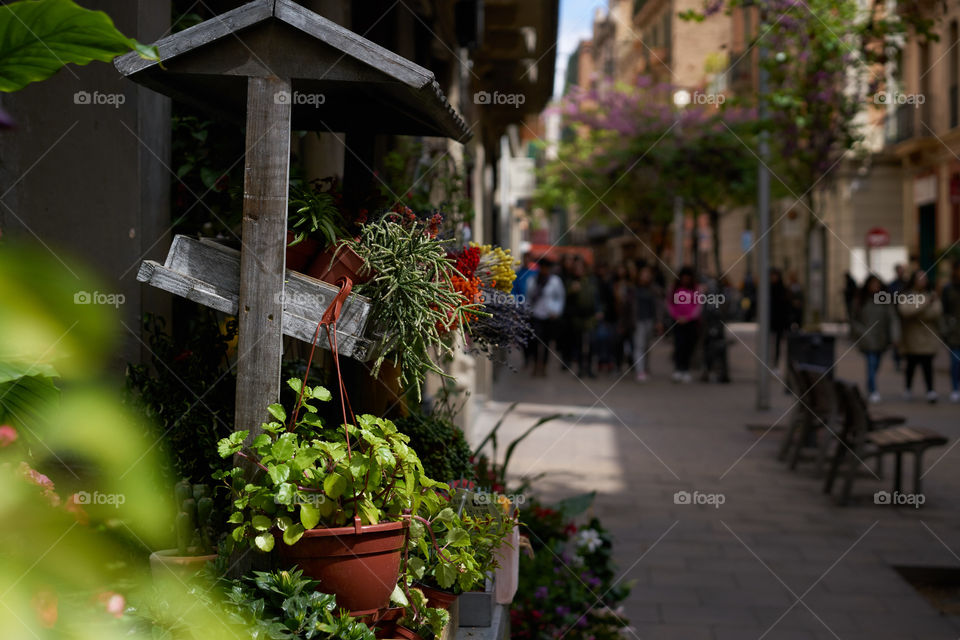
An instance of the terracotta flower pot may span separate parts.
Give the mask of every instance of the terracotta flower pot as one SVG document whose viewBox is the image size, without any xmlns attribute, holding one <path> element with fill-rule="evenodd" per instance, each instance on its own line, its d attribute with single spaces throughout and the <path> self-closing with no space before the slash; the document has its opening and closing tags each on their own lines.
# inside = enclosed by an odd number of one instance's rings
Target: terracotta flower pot
<svg viewBox="0 0 960 640">
<path fill-rule="evenodd" d="M 208 562 L 216 560 L 217 554 L 193 556 L 179 556 L 177 549 L 167 549 L 151 553 L 150 558 L 151 573 L 155 582 L 160 582 L 171 579 L 178 579 L 182 581 L 186 581 L 196 576 Z"/>
<path fill-rule="evenodd" d="M 319 582 L 317 589 L 322 592 L 335 594 L 338 605 L 355 613 L 369 613 L 389 606 L 390 596 L 398 582 L 402 550 L 405 544 L 408 525 L 407 520 L 354 527 L 322 528 L 307 530 L 295 545 L 278 544 L 280 559 L 287 566 L 297 565 L 307 576 Z"/>
<path fill-rule="evenodd" d="M 311 276 L 329 284 L 336 284 L 341 277 L 349 277 L 355 285 L 367 281 L 371 274 L 367 272 L 361 275 L 364 265 L 364 259 L 352 249 L 342 244 L 328 246 L 324 251 L 320 252 L 310 265 L 306 273 Z"/>
<path fill-rule="evenodd" d="M 292 231 L 287 231 L 286 268 L 294 271 L 303 272 L 311 263 L 320 251 L 321 247 L 320 243 L 313 239 L 308 237 L 295 245 L 289 247 L 289 243 L 294 241 L 295 235 Z"/>
<path fill-rule="evenodd" d="M 403 626 L 398 624 L 393 628 L 394 637 L 398 638 L 402 638 L 408 640 L 423 640 L 422 637 L 415 632 Z"/>
<path fill-rule="evenodd" d="M 418 583 L 414 585 L 417 589 L 421 590 L 426 598 L 428 607 L 449 610 L 458 597 L 458 594 L 445 590 Z"/>
</svg>

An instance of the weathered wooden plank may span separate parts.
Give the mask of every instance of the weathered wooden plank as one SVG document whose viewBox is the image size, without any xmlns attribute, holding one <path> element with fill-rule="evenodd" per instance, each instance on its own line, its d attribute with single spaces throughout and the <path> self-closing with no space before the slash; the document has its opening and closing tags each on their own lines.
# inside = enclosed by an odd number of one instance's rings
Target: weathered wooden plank
<svg viewBox="0 0 960 640">
<path fill-rule="evenodd" d="M 291 0 L 276 0 L 275 16 L 279 19 L 350 56 L 390 75 L 414 89 L 419 89 L 435 81 L 435 76 L 431 71 L 315 13 Z"/>
<path fill-rule="evenodd" d="M 114 64 L 121 73 L 155 90 L 231 120 L 243 113 L 247 76 L 289 76 L 295 88 L 305 93 L 331 94 L 330 103 L 322 106 L 298 103 L 293 106 L 297 128 L 344 131 L 358 121 L 367 122 L 371 130 L 386 133 L 447 136 L 463 142 L 471 137 L 470 130 L 442 93 L 433 72 L 289 0 L 256 0 L 156 42 L 164 68 L 156 61 L 144 60 L 134 53 L 119 57 Z M 358 113 L 357 108 L 369 104 L 374 111 Z"/>
<path fill-rule="evenodd" d="M 244 194 L 238 314 L 238 349 L 235 429 L 250 429 L 252 437 L 260 432 L 259 424 L 267 417 L 266 406 L 279 398 L 282 349 L 282 331 L 285 254 L 289 182 L 291 102 L 275 99 L 280 92 L 291 92 L 290 79 L 250 77 L 248 83 Z"/>
<path fill-rule="evenodd" d="M 176 236 L 165 265 L 152 261 L 142 263 L 137 277 L 139 281 L 225 313 L 236 316 L 238 310 L 240 255 L 237 251 L 214 242 L 199 241 L 183 236 Z M 324 311 L 336 296 L 337 288 L 300 273 L 287 270 L 283 300 L 283 317 L 282 326 L 284 334 L 307 342 L 311 341 Z M 369 360 L 373 355 L 373 342 L 365 337 L 371 306 L 367 298 L 353 294 L 345 300 L 337 332 L 339 354 L 362 361 Z M 321 333 L 318 346 L 328 348 L 326 333 Z"/>
<path fill-rule="evenodd" d="M 155 43 L 162 63 L 195 48 L 214 42 L 271 17 L 274 12 L 275 0 L 254 0 L 235 9 L 228 11 L 213 18 L 168 36 Z M 125 77 L 146 69 L 159 66 L 157 62 L 140 57 L 136 52 L 131 52 L 117 58 L 114 62 L 115 66 Z"/>
</svg>

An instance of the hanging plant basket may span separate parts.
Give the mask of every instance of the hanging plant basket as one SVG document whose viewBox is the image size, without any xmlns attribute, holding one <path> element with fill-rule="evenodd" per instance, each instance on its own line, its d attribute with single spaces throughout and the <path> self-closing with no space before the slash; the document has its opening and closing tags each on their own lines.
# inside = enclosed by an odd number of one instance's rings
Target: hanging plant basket
<svg viewBox="0 0 960 640">
<path fill-rule="evenodd" d="M 372 274 L 364 269 L 365 261 L 358 253 L 344 243 L 339 243 L 328 247 L 317 255 L 308 268 L 307 274 L 329 284 L 335 284 L 343 278 L 349 278 L 356 285 L 368 281 Z"/>
<path fill-rule="evenodd" d="M 295 545 L 278 544 L 281 561 L 287 566 L 297 565 L 308 576 L 319 581 L 318 590 L 336 595 L 338 604 L 356 615 L 365 615 L 388 607 L 391 595 L 399 580 L 402 549 L 406 543 L 409 524 L 406 520 L 361 526 L 358 519 L 353 527 L 321 528 L 307 530 Z"/>
<path fill-rule="evenodd" d="M 321 244 L 312 238 L 306 237 L 295 245 L 290 245 L 294 240 L 296 236 L 292 231 L 287 231 L 286 242 L 287 242 L 286 253 L 286 268 L 293 271 L 304 272 L 321 250 Z"/>
</svg>

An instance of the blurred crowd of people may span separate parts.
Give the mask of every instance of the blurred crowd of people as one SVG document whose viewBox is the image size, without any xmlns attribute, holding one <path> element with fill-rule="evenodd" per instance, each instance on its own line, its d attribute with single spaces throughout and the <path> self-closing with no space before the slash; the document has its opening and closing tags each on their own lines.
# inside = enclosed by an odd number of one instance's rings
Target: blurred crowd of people
<svg viewBox="0 0 960 640">
<path fill-rule="evenodd" d="M 694 368 L 699 367 L 702 380 L 729 381 L 725 323 L 743 316 L 742 294 L 726 282 L 699 278 L 692 268 L 685 266 L 671 283 L 657 264 L 628 260 L 616 265 L 601 263 L 592 268 L 581 255 L 566 255 L 559 263 L 544 258 L 536 261 L 526 257 L 514 285 L 514 293 L 523 295 L 532 317 L 536 338 L 529 343 L 525 354 L 525 364 L 536 378 L 546 376 L 551 353 L 556 355 L 563 367 L 581 377 L 594 377 L 599 374 L 632 375 L 637 382 L 645 382 L 651 374 L 649 352 L 668 333 L 674 342 L 674 382 L 691 382 Z"/>
<path fill-rule="evenodd" d="M 885 284 L 873 273 L 859 287 L 847 273 L 845 295 L 851 330 L 851 337 L 866 360 L 867 386 L 870 401 L 876 403 L 882 399 L 877 389 L 876 376 L 884 353 L 890 349 L 897 370 L 904 372 L 904 397 L 912 398 L 914 380 L 917 369 L 922 373 L 927 402 L 937 402 L 938 396 L 934 386 L 933 363 L 936 353 L 946 349 L 950 360 L 951 402 L 960 402 L 960 260 L 953 262 L 950 280 L 936 288 L 924 270 L 916 269 L 908 275 L 904 265 L 896 265 L 896 276 L 892 282 Z"/>
</svg>

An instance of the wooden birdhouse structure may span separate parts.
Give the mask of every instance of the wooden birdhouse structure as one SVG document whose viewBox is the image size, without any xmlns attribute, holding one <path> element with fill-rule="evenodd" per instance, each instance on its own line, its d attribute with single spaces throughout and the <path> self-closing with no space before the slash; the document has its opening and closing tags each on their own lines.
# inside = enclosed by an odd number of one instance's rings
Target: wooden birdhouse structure
<svg viewBox="0 0 960 640">
<path fill-rule="evenodd" d="M 138 279 L 223 311 L 237 314 L 239 326 L 236 427 L 255 433 L 266 415 L 265 407 L 279 398 L 283 334 L 308 339 L 325 308 L 321 301 L 333 299 L 336 289 L 317 280 L 285 270 L 291 130 L 310 130 L 344 135 L 348 157 L 345 171 L 371 171 L 375 134 L 441 136 L 463 141 L 470 137 L 466 126 L 445 98 L 431 72 L 288 0 L 257 0 L 156 42 L 162 62 L 147 61 L 132 53 L 116 60 L 120 73 L 159 92 L 223 118 L 245 124 L 246 146 L 242 233 L 240 254 L 209 242 L 177 237 L 165 263 L 144 262 Z M 370 305 L 353 295 L 344 310 L 342 353 L 363 357 L 362 343 L 348 343 L 362 332 Z M 297 288 L 296 304 L 286 304 L 285 287 Z M 317 305 L 303 304 L 305 294 L 316 295 Z M 352 181 L 345 175 L 345 193 Z"/>
</svg>

